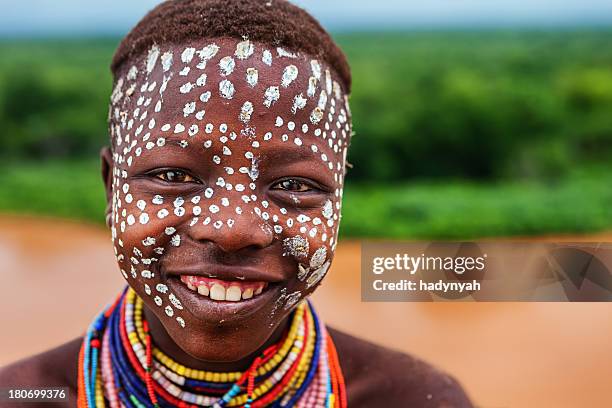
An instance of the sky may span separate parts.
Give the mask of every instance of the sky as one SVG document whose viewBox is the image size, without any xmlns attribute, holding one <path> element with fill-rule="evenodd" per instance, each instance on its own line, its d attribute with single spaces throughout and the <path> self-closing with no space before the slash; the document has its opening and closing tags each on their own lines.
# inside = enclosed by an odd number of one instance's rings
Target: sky
<svg viewBox="0 0 612 408">
<path fill-rule="evenodd" d="M 612 0 L 395 0 L 293 0 L 312 13 L 329 30 L 336 31 L 382 29 L 412 29 L 446 27 L 528 27 L 533 28 L 563 26 L 612 26 Z M 0 36 L 124 34 L 150 9 L 161 1 L 157 0 L 0 0 Z"/>
</svg>

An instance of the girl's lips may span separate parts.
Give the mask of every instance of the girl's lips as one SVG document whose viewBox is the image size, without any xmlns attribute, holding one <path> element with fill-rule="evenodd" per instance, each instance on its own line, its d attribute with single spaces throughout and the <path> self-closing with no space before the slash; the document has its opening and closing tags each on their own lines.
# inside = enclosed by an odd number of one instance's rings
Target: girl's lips
<svg viewBox="0 0 612 408">
<path fill-rule="evenodd" d="M 245 299 L 242 295 L 240 301 L 227 301 L 227 289 L 225 289 L 226 300 L 215 300 L 210 298 L 210 287 L 208 296 L 199 294 L 197 290 L 190 289 L 183 280 L 183 276 L 189 277 L 194 275 L 181 275 L 181 277 L 177 276 L 172 276 L 167 280 L 167 284 L 172 292 L 179 298 L 186 310 L 190 312 L 194 317 L 202 322 L 206 322 L 217 324 L 222 322 L 229 323 L 238 323 L 242 324 L 245 320 L 258 313 L 265 308 L 270 308 L 280 295 L 281 284 L 269 282 L 247 282 L 223 281 L 226 285 L 233 286 L 238 286 L 238 283 L 249 285 L 264 283 L 264 287 L 258 295 L 255 295 L 255 288 L 253 291 L 253 297 Z M 235 298 L 237 293 L 231 294 L 235 289 L 230 292 L 230 297 Z M 220 280 L 205 278 L 205 280 L 218 282 Z M 241 288 L 241 293 L 243 296 L 244 292 Z M 196 278 L 201 279 L 200 275 Z"/>
<path fill-rule="evenodd" d="M 240 302 L 258 296 L 264 291 L 267 286 L 267 282 L 260 282 L 230 281 L 191 275 L 180 275 L 180 281 L 187 286 L 190 290 L 195 292 L 212 300 L 217 301 Z"/>
</svg>

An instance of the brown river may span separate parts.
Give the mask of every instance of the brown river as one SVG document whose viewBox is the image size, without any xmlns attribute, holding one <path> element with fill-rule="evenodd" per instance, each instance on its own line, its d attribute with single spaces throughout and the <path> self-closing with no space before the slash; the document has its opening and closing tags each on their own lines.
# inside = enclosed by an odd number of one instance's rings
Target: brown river
<svg viewBox="0 0 612 408">
<path fill-rule="evenodd" d="M 327 323 L 358 336 L 419 356 L 458 378 L 479 408 L 524 407 L 612 407 L 612 304 L 603 303 L 362 303 L 360 299 L 360 246 L 358 241 L 345 241 L 338 245 L 334 266 L 314 298 L 318 311 Z M 0 216 L 0 275 L 2 279 L 0 354 L 0 365 L 56 345 L 81 334 L 98 311 L 116 296 L 124 281 L 115 265 L 109 234 L 104 228 L 62 220 L 22 217 Z M 612 241 L 612 233 L 581 237 L 545 237 L 546 240 Z"/>
</svg>

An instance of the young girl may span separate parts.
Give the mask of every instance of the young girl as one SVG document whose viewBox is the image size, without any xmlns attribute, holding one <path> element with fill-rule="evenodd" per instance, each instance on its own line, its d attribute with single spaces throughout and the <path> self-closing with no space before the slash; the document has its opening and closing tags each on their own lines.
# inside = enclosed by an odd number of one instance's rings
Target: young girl
<svg viewBox="0 0 612 408">
<path fill-rule="evenodd" d="M 71 391 L 64 406 L 94 407 L 290 406 L 309 407 L 470 407 L 469 401 L 454 380 L 416 359 L 366 342 L 326 327 L 307 299 L 328 272 L 336 247 L 347 153 L 352 131 L 348 97 L 351 86 L 350 69 L 342 52 L 310 14 L 282 0 L 177 0 L 164 2 L 146 16 L 120 44 L 113 61 L 114 86 L 109 113 L 110 147 L 102 151 L 102 169 L 108 200 L 107 218 L 119 269 L 129 286 L 92 322 L 84 337 L 3 369 L 0 378 L 3 386 L 67 386 Z M 91 288 L 103 277 L 91 276 Z"/>
</svg>

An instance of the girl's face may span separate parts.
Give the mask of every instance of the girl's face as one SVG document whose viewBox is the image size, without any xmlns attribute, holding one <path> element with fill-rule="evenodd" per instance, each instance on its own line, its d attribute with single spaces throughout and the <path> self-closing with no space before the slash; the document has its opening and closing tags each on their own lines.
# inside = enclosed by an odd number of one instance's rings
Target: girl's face
<svg viewBox="0 0 612 408">
<path fill-rule="evenodd" d="M 160 320 L 170 336 L 187 354 L 206 361 L 234 361 L 261 347 L 296 304 L 311 293 L 328 271 L 335 248 L 339 223 L 346 154 L 351 132 L 350 115 L 346 98 L 330 67 L 312 57 L 248 41 L 222 39 L 197 42 L 188 46 L 154 46 L 143 59 L 118 77 L 111 99 L 110 120 L 113 154 L 108 160 L 107 189 L 110 201 L 114 250 L 123 276 Z"/>
</svg>

